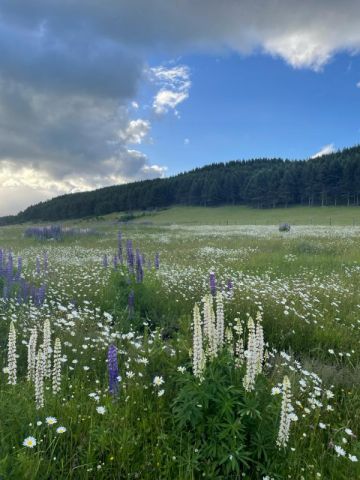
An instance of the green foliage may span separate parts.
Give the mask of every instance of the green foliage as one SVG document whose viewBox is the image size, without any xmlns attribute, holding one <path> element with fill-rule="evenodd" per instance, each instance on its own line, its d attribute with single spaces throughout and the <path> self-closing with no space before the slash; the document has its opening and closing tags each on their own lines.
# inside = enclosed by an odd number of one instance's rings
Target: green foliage
<svg viewBox="0 0 360 480">
<path fill-rule="evenodd" d="M 131 326 L 141 333 L 144 329 L 144 325 L 153 330 L 157 328 L 162 328 L 164 337 L 173 337 L 179 329 L 182 314 L 188 313 L 191 308 L 185 311 L 182 304 L 174 304 L 171 298 L 164 297 L 160 303 L 158 300 L 158 295 L 161 291 L 161 282 L 148 272 L 148 277 L 146 282 L 142 283 L 137 283 L 134 275 L 129 275 L 124 267 L 112 272 L 109 283 L 108 288 L 103 291 L 100 301 L 102 309 L 111 313 L 122 328 Z M 134 310 L 132 314 L 128 307 L 128 299 L 131 291 L 134 292 Z"/>
<path fill-rule="evenodd" d="M 233 475 L 247 474 L 247 478 L 257 479 L 271 473 L 277 459 L 283 457 L 276 447 L 278 424 L 279 403 L 270 394 L 270 384 L 263 375 L 258 376 L 254 392 L 245 392 L 242 382 L 244 374 L 244 369 L 235 369 L 233 360 L 223 353 L 206 368 L 204 381 L 200 382 L 190 374 L 179 379 L 180 389 L 173 403 L 173 413 L 181 451 L 185 450 L 188 443 L 192 443 L 196 453 L 196 470 L 199 475 L 203 472 L 208 479 L 226 479 Z"/>
</svg>

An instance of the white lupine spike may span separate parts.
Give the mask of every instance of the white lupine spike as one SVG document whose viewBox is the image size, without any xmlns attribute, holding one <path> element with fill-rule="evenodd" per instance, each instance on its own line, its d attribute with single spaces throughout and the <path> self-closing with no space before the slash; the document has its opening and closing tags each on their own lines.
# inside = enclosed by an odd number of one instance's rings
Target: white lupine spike
<svg viewBox="0 0 360 480">
<path fill-rule="evenodd" d="M 254 390 L 256 373 L 257 357 L 257 345 L 255 331 L 255 326 L 252 317 L 249 317 L 248 324 L 248 341 L 246 355 L 246 373 L 243 380 L 243 383 L 245 390 L 250 391 Z"/>
<path fill-rule="evenodd" d="M 216 325 L 217 345 L 219 351 L 223 346 L 224 340 L 224 313 L 223 298 L 222 293 L 218 290 L 216 297 Z"/>
<path fill-rule="evenodd" d="M 35 326 L 31 331 L 31 333 L 28 345 L 28 365 L 27 380 L 30 381 L 35 381 L 36 363 L 36 354 L 37 342 L 38 334 L 37 329 Z"/>
<path fill-rule="evenodd" d="M 43 339 L 44 367 L 44 375 L 46 378 L 50 378 L 52 370 L 51 365 L 51 356 L 52 352 L 51 343 L 51 330 L 50 323 L 49 319 L 46 319 L 44 323 L 43 335 Z"/>
<path fill-rule="evenodd" d="M 234 355 L 233 336 L 233 332 L 231 328 L 229 327 L 228 326 L 225 330 L 225 341 L 229 352 L 232 356 Z"/>
<path fill-rule="evenodd" d="M 210 321 L 208 330 L 207 347 L 207 354 L 210 359 L 212 359 L 216 357 L 218 349 L 217 337 L 216 326 L 216 319 L 214 310 L 213 305 L 213 299 L 211 295 L 209 295 L 209 301 Z"/>
<path fill-rule="evenodd" d="M 44 406 L 44 367 L 45 361 L 44 354 L 42 348 L 39 348 L 37 355 L 36 362 L 35 388 L 35 398 L 36 408 L 39 409 Z"/>
<path fill-rule="evenodd" d="M 54 394 L 56 394 L 60 391 L 61 383 L 61 343 L 59 338 L 55 338 L 54 351 L 53 369 L 52 376 L 52 390 Z"/>
<path fill-rule="evenodd" d="M 259 320 L 256 325 L 256 337 L 257 355 L 256 368 L 256 372 L 257 374 L 261 373 L 264 359 L 264 337 L 262 324 Z"/>
<path fill-rule="evenodd" d="M 206 295 L 203 300 L 203 327 L 204 337 L 207 338 L 209 337 L 209 330 L 211 322 L 211 306 L 212 298 L 213 297 L 209 298 L 209 295 Z"/>
<path fill-rule="evenodd" d="M 234 328 L 237 334 L 237 338 L 235 346 L 235 356 L 236 358 L 235 363 L 236 367 L 240 367 L 244 362 L 245 358 L 244 353 L 244 344 L 242 336 L 243 330 L 242 332 L 242 327 L 241 322 L 239 318 L 236 319 L 236 324 Z"/>
<path fill-rule="evenodd" d="M 206 354 L 209 359 L 211 359 L 215 357 L 217 353 L 217 338 L 215 320 L 216 322 L 213 306 L 213 297 L 209 294 L 204 297 L 203 311 L 204 321 L 204 342 L 206 346 Z"/>
<path fill-rule="evenodd" d="M 8 383 L 12 385 L 16 385 L 17 381 L 17 367 L 16 344 L 16 332 L 13 320 L 10 325 L 9 333 L 8 338 L 8 367 L 7 365 L 8 373 Z"/>
<path fill-rule="evenodd" d="M 282 395 L 281 414 L 279 430 L 277 440 L 277 445 L 280 447 L 286 447 L 289 439 L 291 420 L 292 422 L 292 416 L 294 416 L 293 409 L 291 402 L 291 384 L 289 378 L 286 376 L 284 376 L 282 390 Z"/>
<path fill-rule="evenodd" d="M 195 377 L 197 377 L 201 382 L 203 378 L 203 373 L 205 366 L 206 361 L 204 352 L 203 347 L 203 339 L 202 332 L 200 311 L 198 306 L 199 305 L 195 304 L 193 314 L 193 372 Z"/>
</svg>

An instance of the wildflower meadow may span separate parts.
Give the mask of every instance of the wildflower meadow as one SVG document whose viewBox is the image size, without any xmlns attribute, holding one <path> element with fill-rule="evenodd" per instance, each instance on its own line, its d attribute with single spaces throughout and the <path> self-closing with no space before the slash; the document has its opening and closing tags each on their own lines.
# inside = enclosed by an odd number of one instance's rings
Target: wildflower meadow
<svg viewBox="0 0 360 480">
<path fill-rule="evenodd" d="M 0 228 L 0 478 L 28 480 L 63 479 L 136 479 L 155 480 L 230 479 L 288 480 L 355 480 L 360 478 L 360 228 L 356 226 L 291 226 L 290 230 L 279 231 L 278 225 L 225 225 L 122 223 L 112 216 L 65 225 L 19 225 Z"/>
</svg>

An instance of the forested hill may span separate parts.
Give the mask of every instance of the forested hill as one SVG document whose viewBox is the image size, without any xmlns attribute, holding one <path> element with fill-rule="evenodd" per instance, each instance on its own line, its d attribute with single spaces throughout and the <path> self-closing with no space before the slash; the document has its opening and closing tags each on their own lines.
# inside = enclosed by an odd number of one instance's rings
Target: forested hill
<svg viewBox="0 0 360 480">
<path fill-rule="evenodd" d="M 296 205 L 358 205 L 360 192 L 360 145 L 314 159 L 294 161 L 278 159 L 261 159 L 214 164 L 200 168 L 168 178 L 143 181 L 104 188 L 88 192 L 63 195 L 30 207 L 17 215 L 0 219 L 1 224 L 39 220 L 52 221 L 98 215 L 119 211 L 143 210 L 178 205 L 211 206 L 229 204 L 241 204 L 261 208 Z"/>
</svg>

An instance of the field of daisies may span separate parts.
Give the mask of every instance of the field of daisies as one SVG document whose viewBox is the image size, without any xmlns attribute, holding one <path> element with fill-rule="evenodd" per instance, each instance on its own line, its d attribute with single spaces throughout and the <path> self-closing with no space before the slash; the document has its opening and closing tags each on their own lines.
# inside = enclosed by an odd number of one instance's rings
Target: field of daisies
<svg viewBox="0 0 360 480">
<path fill-rule="evenodd" d="M 73 479 L 110 479 L 189 480 L 195 479 L 326 480 L 357 480 L 360 476 L 360 227 L 293 227 L 290 232 L 279 232 L 278 226 L 163 226 L 120 224 L 113 219 L 65 226 L 17 226 L 0 228 L 0 479 Z"/>
</svg>

